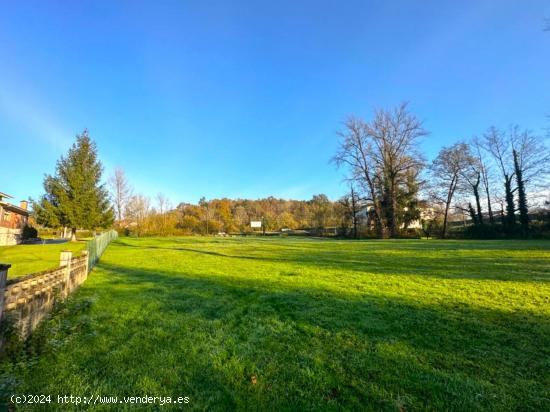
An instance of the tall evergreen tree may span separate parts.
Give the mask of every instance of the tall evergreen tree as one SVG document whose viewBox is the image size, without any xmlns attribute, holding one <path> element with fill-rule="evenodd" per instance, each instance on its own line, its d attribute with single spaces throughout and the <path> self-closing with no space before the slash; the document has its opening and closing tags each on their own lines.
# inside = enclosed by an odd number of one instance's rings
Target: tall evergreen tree
<svg viewBox="0 0 550 412">
<path fill-rule="evenodd" d="M 86 129 L 81 134 L 76 136 L 76 141 L 72 146 L 65 157 L 61 157 L 57 162 L 55 176 L 46 175 L 44 181 L 45 194 L 41 197 L 40 201 L 33 205 L 38 223 L 52 227 L 69 227 L 72 231 L 72 240 L 76 240 L 76 232 L 77 228 L 92 230 L 103 227 L 107 227 L 113 223 L 114 213 L 110 205 L 108 192 L 101 180 L 103 168 L 97 157 L 97 149 L 95 144 L 90 138 Z"/>
<path fill-rule="evenodd" d="M 525 187 L 525 183 L 523 177 L 523 173 L 522 169 L 519 163 L 517 150 L 513 149 L 513 155 L 515 174 L 516 179 L 517 183 L 518 199 L 519 219 L 521 227 L 522 233 L 525 237 L 529 231 L 529 221 L 528 212 L 527 197 Z"/>
</svg>

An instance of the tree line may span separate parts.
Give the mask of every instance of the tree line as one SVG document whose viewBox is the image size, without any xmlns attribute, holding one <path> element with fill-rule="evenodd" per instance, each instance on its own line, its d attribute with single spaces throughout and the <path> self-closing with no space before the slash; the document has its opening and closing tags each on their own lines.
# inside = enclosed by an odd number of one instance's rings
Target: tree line
<svg viewBox="0 0 550 412">
<path fill-rule="evenodd" d="M 548 183 L 550 154 L 543 139 L 530 131 L 514 126 L 505 131 L 492 126 L 482 136 L 473 138 L 467 142 L 459 142 L 442 149 L 432 164 L 430 170 L 433 180 L 430 194 L 434 201 L 444 205 L 443 222 L 441 236 L 446 237 L 448 212 L 454 201 L 455 208 L 467 211 L 474 229 L 481 235 L 485 232 L 494 233 L 496 229 L 506 235 L 528 236 L 532 230 L 529 208 L 535 206 L 542 196 L 549 196 L 543 191 L 549 188 Z"/>
<path fill-rule="evenodd" d="M 483 135 L 442 148 L 434 160 L 429 164 L 420 149 L 420 141 L 429 134 L 421 122 L 409 109 L 407 103 L 403 103 L 392 110 L 377 109 L 370 120 L 349 117 L 339 135 L 339 148 L 332 160 L 346 171 L 346 178 L 352 185 L 361 200 L 367 204 L 372 227 L 378 238 L 397 237 L 413 221 L 421 219 L 426 230 L 431 226 L 437 226 L 437 233 L 443 238 L 447 236 L 449 216 L 466 211 L 477 236 L 501 234 L 527 236 L 532 232 L 529 209 L 537 205 L 537 194 L 548 197 L 550 153 L 543 136 L 517 126 L 504 130 L 491 126 Z M 349 197 L 357 196 L 350 191 Z M 426 210 L 430 212 L 430 217 L 425 215 Z"/>
<path fill-rule="evenodd" d="M 263 230 L 270 232 L 304 230 L 312 234 L 333 234 L 352 237 L 366 236 L 386 238 L 423 234 L 444 237 L 449 236 L 449 223 L 462 216 L 464 223 L 468 220 L 466 234 L 475 237 L 510 236 L 530 236 L 533 232 L 532 212 L 549 194 L 550 153 L 544 136 L 516 126 L 503 130 L 492 126 L 484 133 L 442 148 L 433 161 L 428 162 L 421 150 L 420 142 L 430 135 L 419 118 L 412 113 L 405 102 L 393 109 L 376 109 L 371 118 L 348 117 L 338 135 L 338 148 L 331 161 L 344 172 L 348 193 L 334 201 L 323 194 L 315 195 L 309 200 L 290 200 L 271 197 L 260 199 L 201 199 L 197 204 L 181 203 L 175 206 L 161 193 L 154 198 L 135 193 L 123 170 L 118 167 L 104 183 L 102 165 L 98 158 L 96 146 L 86 130 L 78 136 L 67 154 L 58 160 L 54 175 L 46 175 L 44 179 L 44 195 L 32 202 L 35 220 L 44 227 L 69 228 L 74 239 L 77 229 L 95 230 L 115 225 L 120 230 L 136 236 L 189 234 L 252 233 L 250 221 L 262 221 Z"/>
<path fill-rule="evenodd" d="M 254 233 L 251 221 L 261 221 L 262 229 L 256 232 L 276 232 L 296 230 L 306 230 L 312 234 L 323 234 L 330 228 L 333 234 L 347 233 L 352 224 L 349 209 L 344 201 L 332 201 L 324 194 L 315 195 L 309 200 L 289 200 L 270 197 L 255 200 L 245 199 L 209 199 L 201 198 L 197 204 L 181 203 L 174 207 L 167 201 L 165 196 L 159 193 L 153 199 L 140 194 L 134 194 L 121 169 L 118 169 L 113 176 L 111 182 L 115 204 L 123 205 L 119 210 L 117 223 L 120 229 L 129 234 L 140 236 L 198 234 L 204 235 L 219 234 Z M 125 187 L 121 192 L 115 188 Z"/>
</svg>

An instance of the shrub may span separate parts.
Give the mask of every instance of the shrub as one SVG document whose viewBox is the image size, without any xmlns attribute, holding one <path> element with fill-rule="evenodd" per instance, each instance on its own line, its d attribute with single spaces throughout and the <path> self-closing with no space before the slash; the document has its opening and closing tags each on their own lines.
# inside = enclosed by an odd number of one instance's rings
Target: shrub
<svg viewBox="0 0 550 412">
<path fill-rule="evenodd" d="M 521 231 L 521 227 L 518 225 L 511 229 L 507 229 L 501 224 L 489 225 L 491 224 L 484 224 L 482 225 L 471 225 L 464 227 L 456 227 L 449 230 L 449 237 L 459 239 L 520 239 L 525 237 Z"/>
<path fill-rule="evenodd" d="M 422 237 L 422 233 L 421 229 L 412 228 L 402 229 L 399 235 L 399 238 L 406 239 L 419 239 Z"/>
<path fill-rule="evenodd" d="M 24 240 L 33 239 L 38 237 L 38 233 L 37 229 L 31 226 L 27 225 L 25 225 L 22 230 L 22 239 Z"/>
</svg>

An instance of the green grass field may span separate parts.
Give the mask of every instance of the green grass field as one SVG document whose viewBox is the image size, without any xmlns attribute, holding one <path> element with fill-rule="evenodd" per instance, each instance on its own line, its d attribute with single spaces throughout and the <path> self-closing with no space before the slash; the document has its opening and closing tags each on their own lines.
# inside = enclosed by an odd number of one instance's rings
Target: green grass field
<svg viewBox="0 0 550 412">
<path fill-rule="evenodd" d="M 56 244 L 22 245 L 4 246 L 0 246 L 0 263 L 8 263 L 12 265 L 8 272 L 8 278 L 12 278 L 26 275 L 32 273 L 58 267 L 59 266 L 60 252 L 64 250 L 70 250 L 76 253 L 84 250 L 85 242 L 66 242 L 68 243 Z"/>
<path fill-rule="evenodd" d="M 43 340 L 41 356 L 4 365 L 4 392 L 115 396 L 188 396 L 190 410 L 458 410 L 547 410 L 550 400 L 550 241 L 343 241 L 287 238 L 243 239 L 187 238 L 141 239 L 122 238 L 112 244 L 79 292 L 34 337 Z M 102 406 L 97 410 L 138 410 L 139 406 Z M 17 410 L 36 410 L 41 408 L 21 407 Z"/>
</svg>

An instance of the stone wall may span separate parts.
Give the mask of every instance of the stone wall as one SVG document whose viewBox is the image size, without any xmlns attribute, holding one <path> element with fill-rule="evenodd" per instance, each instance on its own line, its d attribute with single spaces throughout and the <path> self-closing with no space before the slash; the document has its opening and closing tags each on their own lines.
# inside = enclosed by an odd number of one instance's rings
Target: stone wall
<svg viewBox="0 0 550 412">
<path fill-rule="evenodd" d="M 118 237 L 117 231 L 112 230 L 95 237 L 86 243 L 86 250 L 74 258 L 71 251 L 62 251 L 60 257 L 60 264 L 58 268 L 42 272 L 34 273 L 23 277 L 7 280 L 7 274 L 11 264 L 0 264 L 0 321 L 3 325 L 0 330 L 4 330 L 5 322 L 13 322 L 13 325 L 22 338 L 26 338 L 53 307 L 55 303 L 65 299 L 87 279 L 88 273 L 101 256 L 110 242 Z M 0 336 L 0 349 L 5 338 Z"/>
<path fill-rule="evenodd" d="M 14 245 L 20 243 L 22 230 L 20 229 L 15 229 L 3 227 L 0 227 L 0 246 Z"/>
<path fill-rule="evenodd" d="M 52 308 L 56 302 L 64 299 L 68 296 L 86 280 L 88 272 L 88 252 L 84 251 L 79 257 L 72 257 L 72 251 L 61 252 L 60 265 L 57 269 L 32 274 L 22 277 L 5 281 L 3 300 L 0 304 L 2 318 L 14 323 L 22 338 L 26 338 Z M 5 274 L 9 268 L 4 267 Z M 2 280 L 2 276 L 0 276 L 0 287 Z"/>
</svg>

